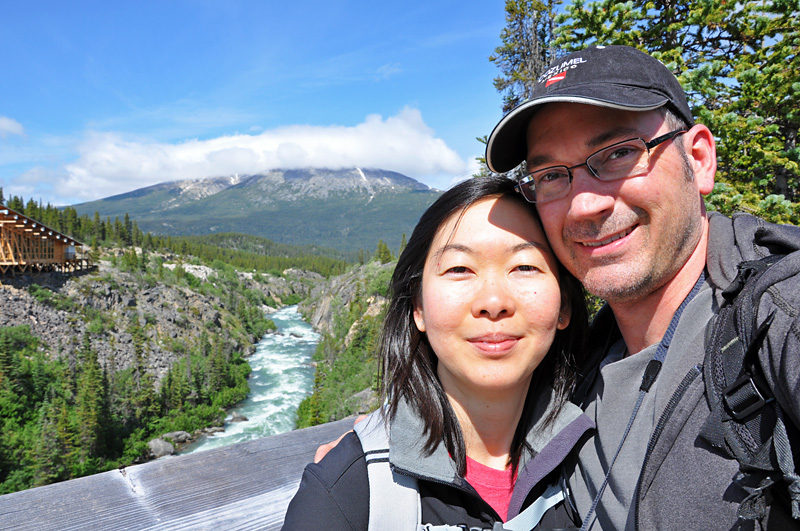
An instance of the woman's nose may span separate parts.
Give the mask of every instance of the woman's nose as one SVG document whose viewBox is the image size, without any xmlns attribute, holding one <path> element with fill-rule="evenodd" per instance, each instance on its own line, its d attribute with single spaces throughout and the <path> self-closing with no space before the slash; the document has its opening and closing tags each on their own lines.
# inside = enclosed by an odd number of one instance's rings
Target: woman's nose
<svg viewBox="0 0 800 531">
<path fill-rule="evenodd" d="M 473 315 L 476 317 L 488 317 L 491 319 L 496 319 L 513 315 L 515 308 L 513 296 L 505 283 L 498 279 L 492 277 L 484 279 L 477 291 L 475 292 L 473 302 Z"/>
</svg>

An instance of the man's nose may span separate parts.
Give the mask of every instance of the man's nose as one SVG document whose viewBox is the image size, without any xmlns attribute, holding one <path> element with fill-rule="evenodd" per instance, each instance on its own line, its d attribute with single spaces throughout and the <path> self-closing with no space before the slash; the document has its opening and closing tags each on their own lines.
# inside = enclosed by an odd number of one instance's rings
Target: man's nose
<svg viewBox="0 0 800 531">
<path fill-rule="evenodd" d="M 570 216 L 577 218 L 592 218 L 605 215 L 612 209 L 616 199 L 616 191 L 619 185 L 617 181 L 610 182 L 598 180 L 585 164 L 572 170 L 573 176 L 569 198 L 570 202 Z"/>
</svg>

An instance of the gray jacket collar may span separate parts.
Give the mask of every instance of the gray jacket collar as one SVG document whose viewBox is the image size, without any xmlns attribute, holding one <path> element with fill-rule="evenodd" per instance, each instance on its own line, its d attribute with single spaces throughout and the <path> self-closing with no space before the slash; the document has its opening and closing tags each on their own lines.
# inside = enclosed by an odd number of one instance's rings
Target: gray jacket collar
<svg viewBox="0 0 800 531">
<path fill-rule="evenodd" d="M 540 394 L 533 414 L 536 420 L 528 433 L 527 440 L 534 451 L 532 455 L 524 453 L 519 464 L 517 481 L 509 510 L 509 519 L 518 512 L 528 492 L 563 461 L 585 432 L 594 428 L 594 424 L 583 412 L 581 408 L 569 402 L 565 404 L 553 423 L 547 427 L 543 427 L 544 421 L 554 406 L 552 392 L 549 388 Z M 407 403 L 401 402 L 390 428 L 390 462 L 393 468 L 402 473 L 426 480 L 450 484 L 461 489 L 468 488 L 465 480 L 458 475 L 455 464 L 444 445 L 440 443 L 430 456 L 424 452 L 425 437 L 422 420 Z"/>
</svg>

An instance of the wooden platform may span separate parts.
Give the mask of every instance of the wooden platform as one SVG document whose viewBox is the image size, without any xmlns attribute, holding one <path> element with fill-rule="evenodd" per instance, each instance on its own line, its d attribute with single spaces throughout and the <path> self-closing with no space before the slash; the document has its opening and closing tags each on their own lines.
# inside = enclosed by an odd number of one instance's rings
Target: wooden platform
<svg viewBox="0 0 800 531">
<path fill-rule="evenodd" d="M 92 268 L 88 255 L 81 256 L 84 245 L 76 240 L 50 228 L 33 219 L 12 210 L 0 204 L 0 275 L 34 274 L 50 272 L 74 273 Z"/>
<path fill-rule="evenodd" d="M 347 419 L 324 425 L 183 456 L 171 457 L 79 479 L 0 496 L 0 529 L 7 530 L 224 530 L 280 530 L 288 503 L 296 491 L 304 466 L 311 461 L 318 445 L 332 440 L 353 427 L 353 419 Z"/>
</svg>

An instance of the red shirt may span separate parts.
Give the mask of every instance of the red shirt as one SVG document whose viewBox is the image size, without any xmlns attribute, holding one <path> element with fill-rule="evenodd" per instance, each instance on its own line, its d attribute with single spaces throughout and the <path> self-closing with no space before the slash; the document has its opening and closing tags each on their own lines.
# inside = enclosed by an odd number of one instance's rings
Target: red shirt
<svg viewBox="0 0 800 531">
<path fill-rule="evenodd" d="M 513 479 L 510 466 L 505 470 L 498 470 L 484 465 L 468 457 L 466 457 L 466 474 L 465 478 L 475 489 L 481 497 L 485 501 L 497 512 L 503 522 L 507 522 L 508 510 L 513 490 L 515 477 Z"/>
</svg>

